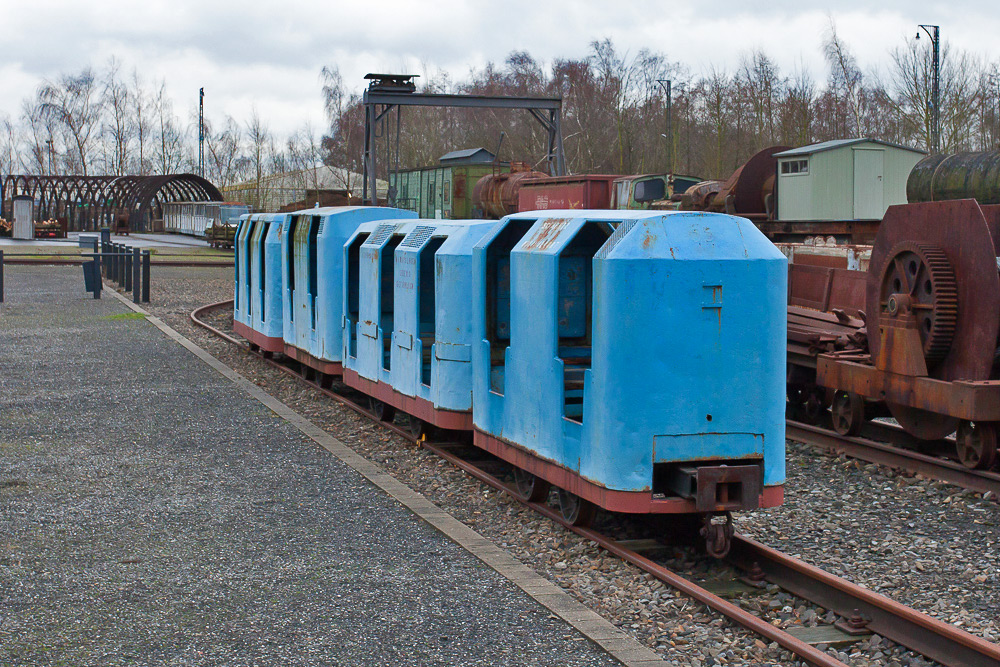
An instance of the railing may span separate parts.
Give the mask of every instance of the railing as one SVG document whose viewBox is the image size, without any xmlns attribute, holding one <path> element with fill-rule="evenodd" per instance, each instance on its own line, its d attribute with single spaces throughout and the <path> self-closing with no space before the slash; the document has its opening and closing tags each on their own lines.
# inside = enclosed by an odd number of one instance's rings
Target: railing
<svg viewBox="0 0 1000 667">
<path fill-rule="evenodd" d="M 85 284 L 88 291 L 92 291 L 95 299 L 99 299 L 102 287 L 102 277 L 119 286 L 126 292 L 132 292 L 134 303 L 149 302 L 150 286 L 150 251 L 137 248 L 121 243 L 116 243 L 104 240 L 100 241 L 100 249 L 98 253 L 96 239 L 93 253 L 81 253 L 85 257 L 93 257 L 92 261 L 84 263 Z"/>
</svg>

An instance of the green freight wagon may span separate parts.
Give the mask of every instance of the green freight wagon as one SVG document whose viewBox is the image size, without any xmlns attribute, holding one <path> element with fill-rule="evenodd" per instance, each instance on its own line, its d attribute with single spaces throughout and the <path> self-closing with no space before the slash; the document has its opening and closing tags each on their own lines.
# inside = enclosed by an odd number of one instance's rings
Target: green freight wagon
<svg viewBox="0 0 1000 667">
<path fill-rule="evenodd" d="M 395 206 L 416 212 L 421 218 L 467 219 L 482 216 L 473 211 L 472 192 L 477 180 L 486 175 L 509 171 L 509 163 L 495 161 L 495 156 L 485 148 L 452 151 L 439 158 L 439 165 L 400 171 L 390 174 L 390 191 L 395 187 L 396 199 Z"/>
</svg>

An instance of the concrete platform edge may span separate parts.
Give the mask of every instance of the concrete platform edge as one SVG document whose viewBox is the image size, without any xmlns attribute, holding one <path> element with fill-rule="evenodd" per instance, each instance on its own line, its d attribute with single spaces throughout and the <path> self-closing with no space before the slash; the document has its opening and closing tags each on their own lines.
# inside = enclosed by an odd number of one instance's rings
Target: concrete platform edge
<svg viewBox="0 0 1000 667">
<path fill-rule="evenodd" d="M 671 665 L 655 653 L 562 590 L 559 586 L 539 575 L 492 542 L 380 468 L 328 433 L 229 367 L 202 348 L 106 284 L 105 294 L 111 294 L 133 311 L 144 315 L 151 324 L 318 444 L 495 571 L 512 582 L 533 599 L 627 667 L 654 667 Z"/>
</svg>

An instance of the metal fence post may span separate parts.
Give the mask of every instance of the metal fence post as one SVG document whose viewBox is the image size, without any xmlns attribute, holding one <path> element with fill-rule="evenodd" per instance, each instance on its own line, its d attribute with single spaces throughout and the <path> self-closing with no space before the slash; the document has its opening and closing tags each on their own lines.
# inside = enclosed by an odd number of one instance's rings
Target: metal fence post
<svg viewBox="0 0 1000 667">
<path fill-rule="evenodd" d="M 96 263 L 95 266 L 94 276 L 95 280 L 94 299 L 101 299 L 100 294 L 103 286 L 102 279 L 102 273 L 104 262 L 102 262 L 103 255 L 96 253 L 97 244 L 95 243 L 95 254 L 94 258 Z"/>
<path fill-rule="evenodd" d="M 106 243 L 101 239 L 99 243 L 100 247 L 100 252 L 102 256 L 107 253 Z M 106 277 L 107 264 L 106 261 L 102 263 L 101 270 L 102 268 L 101 276 Z"/>
<path fill-rule="evenodd" d="M 140 303 L 141 297 L 141 257 L 139 248 L 133 248 L 131 258 L 132 278 L 131 283 L 133 298 L 133 302 L 137 304 Z"/>
<path fill-rule="evenodd" d="M 127 292 L 131 291 L 133 286 L 132 273 L 132 253 L 127 245 L 125 248 L 124 265 L 124 290 Z"/>
<path fill-rule="evenodd" d="M 142 291 L 142 301 L 148 303 L 150 299 L 150 258 L 151 252 L 148 250 L 143 250 L 143 268 Z"/>
<path fill-rule="evenodd" d="M 116 282 L 119 287 L 121 287 L 123 283 L 123 276 L 124 272 L 123 269 L 122 244 L 116 242 L 115 247 L 115 266 Z"/>
<path fill-rule="evenodd" d="M 111 241 L 110 246 L 110 255 L 109 257 L 111 265 L 109 269 L 110 273 L 110 280 L 117 285 L 118 280 L 117 259 L 117 244 Z"/>
<path fill-rule="evenodd" d="M 4 269 L 3 252 L 4 251 L 0 250 L 0 303 L 4 302 L 4 283 L 3 279 L 4 275 Z"/>
</svg>

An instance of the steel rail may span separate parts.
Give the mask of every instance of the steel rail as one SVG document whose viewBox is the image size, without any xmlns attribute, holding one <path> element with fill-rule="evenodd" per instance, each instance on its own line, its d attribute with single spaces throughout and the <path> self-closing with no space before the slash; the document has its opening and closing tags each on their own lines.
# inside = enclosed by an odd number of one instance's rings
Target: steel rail
<svg viewBox="0 0 1000 667">
<path fill-rule="evenodd" d="M 864 618 L 866 629 L 949 667 L 975 667 L 1000 666 L 1000 647 L 956 627 L 943 622 L 741 535 L 735 535 L 728 561 L 748 571 L 758 565 L 767 579 L 790 593 L 849 618 L 857 612 Z M 679 592 L 705 605 L 752 632 L 775 642 L 809 664 L 819 667 L 843 667 L 843 663 L 781 629 L 716 595 L 656 562 L 620 545 L 617 541 L 588 528 L 571 525 L 554 509 L 545 504 L 525 501 L 508 484 L 442 447 L 425 440 L 417 440 L 406 430 L 378 419 L 370 412 L 350 399 L 307 379 L 276 360 L 260 356 L 269 364 L 321 391 L 335 400 L 385 426 L 394 432 L 443 458 L 477 479 L 509 495 L 542 515 L 650 574 Z M 232 305 L 233 300 L 201 306 L 189 315 L 193 323 L 250 352 L 249 345 L 200 319 L 200 314 Z"/>
<path fill-rule="evenodd" d="M 956 627 L 905 606 L 882 595 L 833 575 L 802 561 L 784 554 L 742 535 L 734 536 L 729 560 L 747 568 L 757 563 L 768 579 L 787 591 L 848 618 L 856 614 L 863 618 L 867 629 L 949 667 L 985 667 L 989 665 L 1000 665 L 1000 647 Z"/>
<path fill-rule="evenodd" d="M 992 492 L 1000 497 L 1000 473 L 969 469 L 956 462 L 860 437 L 844 437 L 833 431 L 795 421 L 789 420 L 785 423 L 787 438 L 870 462 L 897 468 L 979 492 Z"/>
</svg>

